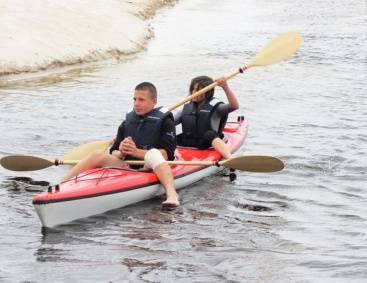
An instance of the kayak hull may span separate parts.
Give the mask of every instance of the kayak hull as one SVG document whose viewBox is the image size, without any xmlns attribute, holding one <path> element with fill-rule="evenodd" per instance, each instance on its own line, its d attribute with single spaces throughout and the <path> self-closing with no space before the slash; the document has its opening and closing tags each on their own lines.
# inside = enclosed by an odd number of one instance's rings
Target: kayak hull
<svg viewBox="0 0 367 283">
<path fill-rule="evenodd" d="M 72 179 L 34 197 L 33 204 L 35 210 L 41 222 L 43 227 L 54 227 L 77 219 L 84 218 L 99 214 L 145 200 L 150 199 L 158 195 L 164 194 L 165 190 L 153 172 L 115 168 L 96 168 L 82 173 Z M 177 189 L 185 187 L 198 181 L 223 169 L 216 166 L 182 165 L 173 165 L 172 170 L 175 181 L 175 185 Z M 244 142 L 246 138 L 248 130 L 248 121 L 239 119 L 237 122 L 228 122 L 224 130 L 228 145 L 232 153 L 236 152 Z M 221 156 L 213 149 L 202 150 L 190 148 L 178 147 L 176 150 L 176 156 L 178 160 L 189 161 L 215 161 L 221 159 Z"/>
</svg>

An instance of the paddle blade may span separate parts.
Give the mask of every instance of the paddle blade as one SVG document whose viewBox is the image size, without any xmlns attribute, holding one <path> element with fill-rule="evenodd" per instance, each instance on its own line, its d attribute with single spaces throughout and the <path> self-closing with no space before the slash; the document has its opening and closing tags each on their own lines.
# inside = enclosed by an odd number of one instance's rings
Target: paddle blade
<svg viewBox="0 0 367 283">
<path fill-rule="evenodd" d="M 294 31 L 289 32 L 285 33 L 272 40 L 261 49 L 255 56 L 250 63 L 245 66 L 244 69 L 254 66 L 264 66 L 273 64 L 288 58 L 289 57 L 298 50 L 300 46 L 302 41 L 302 37 L 298 32 Z"/>
<path fill-rule="evenodd" d="M 243 171 L 265 173 L 281 171 L 284 167 L 284 163 L 279 159 L 275 157 L 271 156 L 263 156 L 265 155 L 258 156 L 254 155 L 252 156 L 240 156 L 229 159 L 224 161 L 219 161 L 219 165 Z"/>
<path fill-rule="evenodd" d="M 97 150 L 106 151 L 107 149 L 113 142 L 112 140 L 107 140 L 109 141 L 95 141 L 84 144 L 70 151 L 60 158 L 63 160 L 79 160 L 83 159 L 88 155 L 95 150 Z"/>
<path fill-rule="evenodd" d="M 47 159 L 39 157 L 32 156 L 26 155 L 9 155 L 1 158 L 0 162 L 2 167 L 9 170 L 14 171 L 31 171 L 43 169 L 51 166 L 54 165 L 54 161 Z"/>
</svg>

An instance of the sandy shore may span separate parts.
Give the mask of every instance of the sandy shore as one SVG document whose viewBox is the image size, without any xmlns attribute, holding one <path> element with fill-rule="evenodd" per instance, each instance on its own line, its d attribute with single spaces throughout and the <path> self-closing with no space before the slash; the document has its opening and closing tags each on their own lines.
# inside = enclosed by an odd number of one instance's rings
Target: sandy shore
<svg viewBox="0 0 367 283">
<path fill-rule="evenodd" d="M 149 18 L 153 17 L 158 9 L 170 5 L 174 5 L 178 0 L 117 0 L 95 1 L 79 0 L 81 1 L 67 0 L 60 1 L 52 0 L 48 1 L 36 0 L 23 1 L 19 0 L 8 1 L 0 0 L 0 79 L 4 79 L 10 76 L 18 78 L 31 73 L 35 75 L 40 71 L 51 70 L 56 70 L 63 67 L 109 59 L 118 59 L 124 56 L 138 52 L 145 48 L 149 39 L 154 35 L 152 29 L 147 22 Z"/>
</svg>

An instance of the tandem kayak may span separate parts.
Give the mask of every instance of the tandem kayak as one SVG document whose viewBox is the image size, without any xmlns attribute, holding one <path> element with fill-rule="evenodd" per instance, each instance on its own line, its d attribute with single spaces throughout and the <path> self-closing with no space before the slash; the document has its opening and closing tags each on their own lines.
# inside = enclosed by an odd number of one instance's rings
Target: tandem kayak
<svg viewBox="0 0 367 283">
<path fill-rule="evenodd" d="M 41 222 L 43 227 L 53 227 L 79 219 L 102 213 L 155 197 L 156 196 L 166 193 L 155 174 L 151 171 L 145 171 L 129 169 L 113 168 L 99 168 L 86 171 L 67 181 L 56 186 L 51 187 L 46 191 L 34 197 L 32 204 Z M 219 166 L 189 165 L 184 162 L 205 161 L 215 164 L 216 161 L 221 160 L 221 155 L 213 149 L 200 150 L 195 148 L 177 147 L 175 154 L 178 161 L 185 161 L 180 165 L 171 165 L 176 187 L 178 189 L 189 185 L 220 170 Z M 232 153 L 235 153 L 245 141 L 248 131 L 248 121 L 242 117 L 238 117 L 237 121 L 227 122 L 223 132 L 226 138 L 226 142 Z"/>
</svg>

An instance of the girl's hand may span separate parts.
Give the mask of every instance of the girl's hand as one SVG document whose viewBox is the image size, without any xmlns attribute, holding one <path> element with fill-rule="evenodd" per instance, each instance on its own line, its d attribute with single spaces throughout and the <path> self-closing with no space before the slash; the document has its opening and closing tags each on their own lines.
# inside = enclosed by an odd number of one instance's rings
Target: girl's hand
<svg viewBox="0 0 367 283">
<path fill-rule="evenodd" d="M 227 80 L 226 81 L 225 77 L 220 77 L 214 80 L 214 81 L 218 83 L 218 87 L 219 86 L 223 88 L 227 88 L 228 87 Z"/>
</svg>

